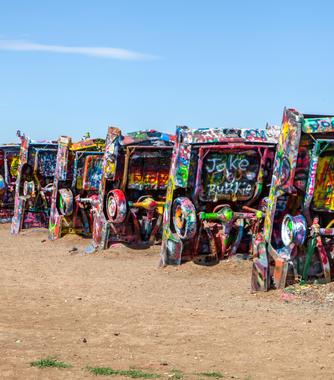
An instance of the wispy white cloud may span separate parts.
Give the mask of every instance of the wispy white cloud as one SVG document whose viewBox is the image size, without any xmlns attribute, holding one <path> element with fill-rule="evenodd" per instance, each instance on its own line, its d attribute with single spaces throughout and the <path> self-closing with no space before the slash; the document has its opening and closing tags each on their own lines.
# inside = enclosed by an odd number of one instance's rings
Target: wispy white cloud
<svg viewBox="0 0 334 380">
<path fill-rule="evenodd" d="M 141 60 L 156 59 L 157 57 L 152 55 L 146 54 L 141 53 L 129 50 L 120 48 L 104 47 L 87 47 L 67 46 L 55 45 L 41 44 L 33 42 L 29 42 L 24 40 L 16 40 L 0 39 L 0 50 L 25 51 L 48 52 L 54 53 L 69 54 L 74 54 L 90 56 L 95 57 L 110 58 L 124 60 Z"/>
</svg>

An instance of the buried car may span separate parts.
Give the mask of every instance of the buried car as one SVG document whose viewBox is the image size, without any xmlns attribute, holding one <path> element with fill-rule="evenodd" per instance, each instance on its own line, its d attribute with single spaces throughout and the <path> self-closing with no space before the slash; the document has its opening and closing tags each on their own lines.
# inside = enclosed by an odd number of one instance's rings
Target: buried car
<svg viewBox="0 0 334 380">
<path fill-rule="evenodd" d="M 47 228 L 48 224 L 51 200 L 51 195 L 56 163 L 57 143 L 49 141 L 36 141 L 30 139 L 18 131 L 18 136 L 21 141 L 19 157 L 19 161 L 15 189 L 14 214 L 12 220 L 11 229 L 11 233 L 18 234 L 21 229 L 43 227 Z"/>
<path fill-rule="evenodd" d="M 153 244 L 159 241 L 161 237 L 161 231 L 162 215 L 174 139 L 173 136 L 153 130 L 134 132 L 124 136 L 118 128 L 109 127 L 106 142 L 106 147 L 103 162 L 103 170 L 98 199 L 93 202 L 94 210 L 93 242 L 87 249 L 88 253 L 98 248 L 105 249 L 113 242 L 121 242 L 134 245 L 142 244 L 146 245 Z"/>
<path fill-rule="evenodd" d="M 5 144 L 0 146 L 0 223 L 6 223 L 11 222 L 14 212 L 15 184 L 16 179 L 18 170 L 18 166 L 20 146 L 17 144 Z"/>
<path fill-rule="evenodd" d="M 58 141 L 58 146 L 57 159 L 53 186 L 49 225 L 49 239 L 54 240 L 68 233 L 76 233 L 87 237 L 91 237 L 93 219 L 91 203 L 97 198 L 102 172 L 102 161 L 105 144 L 105 140 L 91 138 L 87 135 L 83 140 L 73 143 L 71 138 L 66 136 L 61 136 Z"/>
<path fill-rule="evenodd" d="M 203 129 L 191 130 L 187 127 L 178 127 L 176 135 L 176 142 L 174 148 L 163 219 L 164 224 L 161 252 L 161 265 L 179 264 L 183 261 L 194 260 L 197 264 L 212 265 L 224 258 L 243 252 L 247 257 L 251 247 L 251 238 L 258 230 L 263 221 L 264 199 L 268 194 L 267 185 L 270 181 L 278 132 L 278 127 L 267 125 L 266 130 L 218 129 Z"/>
<path fill-rule="evenodd" d="M 313 281 L 330 282 L 333 274 L 334 240 L 334 115 L 321 115 L 303 114 L 294 109 L 285 109 L 283 114 L 282 129 L 279 137 L 265 219 L 263 232 L 256 237 L 254 241 L 255 256 L 253 264 L 251 285 L 253 291 L 267 291 L 272 285 L 277 288 L 283 288 L 291 283 Z"/>
</svg>

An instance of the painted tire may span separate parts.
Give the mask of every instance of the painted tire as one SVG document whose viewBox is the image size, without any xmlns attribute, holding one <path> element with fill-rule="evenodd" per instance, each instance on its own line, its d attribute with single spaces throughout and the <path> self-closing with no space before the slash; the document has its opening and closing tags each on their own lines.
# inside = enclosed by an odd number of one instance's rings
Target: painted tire
<svg viewBox="0 0 334 380">
<path fill-rule="evenodd" d="M 179 197 L 174 200 L 172 213 L 173 217 L 173 223 L 176 233 L 180 238 L 184 240 L 188 240 L 194 237 L 196 233 L 197 228 L 197 224 L 196 211 L 194 204 L 188 198 L 184 197 Z"/>
<path fill-rule="evenodd" d="M 124 192 L 118 189 L 114 190 L 112 190 L 108 193 L 106 201 L 106 212 L 109 220 L 116 224 L 118 224 L 124 222 L 127 214 L 127 203 L 126 198 Z"/>
<path fill-rule="evenodd" d="M 24 184 L 23 191 L 23 195 L 26 196 L 30 196 L 34 194 L 35 190 L 35 185 L 33 181 L 25 181 Z"/>
<path fill-rule="evenodd" d="M 73 199 L 74 199 L 72 191 L 70 189 L 64 188 L 66 189 L 60 189 L 58 192 L 59 195 L 58 200 L 58 209 L 61 215 L 66 216 L 68 216 L 72 214 L 73 210 Z"/>
<path fill-rule="evenodd" d="M 306 238 L 307 232 L 307 223 L 305 217 L 302 215 L 292 216 L 288 214 L 283 218 L 282 224 L 281 235 L 283 244 L 287 247 L 292 243 L 298 246 L 303 244 Z"/>
</svg>

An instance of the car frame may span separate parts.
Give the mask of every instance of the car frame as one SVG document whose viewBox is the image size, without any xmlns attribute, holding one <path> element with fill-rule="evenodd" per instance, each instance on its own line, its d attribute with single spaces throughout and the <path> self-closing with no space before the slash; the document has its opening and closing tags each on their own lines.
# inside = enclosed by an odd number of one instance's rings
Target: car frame
<svg viewBox="0 0 334 380">
<path fill-rule="evenodd" d="M 267 193 L 266 184 L 271 174 L 271 161 L 273 161 L 278 131 L 277 127 L 267 125 L 266 130 L 252 130 L 212 128 L 192 129 L 184 126 L 176 129 L 176 143 L 174 147 L 163 218 L 163 234 L 160 265 L 178 265 L 182 262 L 192 260 L 201 265 L 212 265 L 224 258 L 234 256 L 244 242 L 246 233 L 255 234 L 263 221 L 263 211 L 255 209 L 260 206 L 265 207 L 262 202 Z M 244 251 L 248 257 L 249 243 Z M 232 234 L 235 238 L 230 242 Z"/>
<path fill-rule="evenodd" d="M 105 143 L 104 139 L 86 137 L 80 141 L 72 142 L 71 138 L 67 136 L 61 136 L 58 141 L 58 146 L 56 167 L 53 186 L 49 225 L 49 240 L 55 240 L 63 236 L 68 233 L 73 233 L 81 235 L 85 237 L 91 237 L 93 220 L 91 202 L 97 198 L 100 183 L 102 175 L 102 162 Z"/>
<path fill-rule="evenodd" d="M 18 130 L 17 134 L 21 142 L 20 146 L 19 163 L 15 187 L 14 215 L 12 219 L 11 228 L 11 234 L 17 234 L 23 229 L 48 227 L 53 182 L 53 178 L 55 171 L 57 147 L 57 143 L 50 141 L 40 141 L 32 140 Z"/>
<path fill-rule="evenodd" d="M 290 284 L 298 282 L 304 283 L 312 280 L 329 283 L 333 273 L 334 241 L 333 215 L 334 211 L 334 201 L 332 188 L 334 161 L 334 115 L 322 115 L 304 114 L 292 108 L 285 108 L 283 112 L 282 127 L 278 142 L 273 175 L 268 200 L 263 232 L 254 239 L 255 254 L 253 263 L 251 285 L 253 291 L 267 291 L 270 287 L 283 288 Z"/>
<path fill-rule="evenodd" d="M 0 146 L 0 223 L 6 223 L 11 222 L 14 212 L 15 184 L 18 170 L 18 166 L 20 147 L 18 144 L 4 144 Z"/>
<path fill-rule="evenodd" d="M 138 131 L 123 136 L 119 128 L 109 127 L 106 142 L 106 147 L 103 162 L 103 171 L 98 198 L 94 204 L 94 223 L 92 244 L 87 248 L 87 252 L 92 252 L 98 249 L 107 249 L 112 243 L 119 242 L 134 246 L 154 244 L 160 240 L 159 235 L 161 228 L 163 207 L 165 199 L 165 194 L 174 140 L 174 136 L 154 130 Z"/>
</svg>

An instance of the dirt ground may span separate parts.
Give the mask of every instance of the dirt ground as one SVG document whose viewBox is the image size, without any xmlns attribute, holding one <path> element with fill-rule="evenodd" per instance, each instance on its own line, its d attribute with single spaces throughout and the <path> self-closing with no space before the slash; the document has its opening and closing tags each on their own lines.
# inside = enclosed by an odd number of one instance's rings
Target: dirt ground
<svg viewBox="0 0 334 380">
<path fill-rule="evenodd" d="M 224 379 L 334 379 L 334 285 L 290 289 L 284 293 L 277 291 L 254 295 L 250 293 L 250 263 L 236 260 L 222 263 L 214 267 L 202 267 L 189 263 L 179 267 L 157 268 L 159 248 L 155 247 L 148 250 L 131 250 L 119 245 L 101 253 L 86 256 L 82 252 L 88 241 L 75 236 L 68 236 L 56 242 L 49 242 L 45 231 L 26 231 L 17 237 L 10 236 L 7 225 L 0 225 L 0 379 L 98 379 L 87 371 L 86 366 L 120 369 L 138 368 L 147 372 L 160 374 L 162 378 L 204 379 L 202 372 L 216 371 L 224 375 Z M 30 362 L 52 355 L 73 366 L 65 369 L 48 368 L 42 369 L 31 367 Z"/>
</svg>

